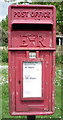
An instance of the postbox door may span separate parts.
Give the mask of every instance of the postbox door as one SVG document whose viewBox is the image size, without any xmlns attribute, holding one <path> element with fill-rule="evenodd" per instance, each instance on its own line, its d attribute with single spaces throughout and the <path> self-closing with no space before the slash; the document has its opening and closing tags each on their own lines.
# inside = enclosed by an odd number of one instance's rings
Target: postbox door
<svg viewBox="0 0 63 120">
<path fill-rule="evenodd" d="M 52 103 L 51 98 L 51 94 L 52 90 L 51 92 L 52 80 L 52 70 L 53 66 L 52 59 L 52 53 L 48 51 L 41 51 L 36 52 L 38 58 L 27 58 L 30 56 L 28 56 L 30 51 L 18 51 L 14 54 L 16 54 L 16 111 L 20 111 L 24 112 L 27 111 L 27 112 L 31 110 L 32 112 L 35 111 L 45 111 L 43 110 L 47 111 L 52 110 L 51 105 Z M 32 72 L 34 70 L 35 73 L 35 70 L 38 75 L 31 73 L 30 73 L 30 69 L 31 71 Z M 26 79 L 25 81 L 24 77 L 25 77 L 34 77 L 27 80 L 27 78 Z M 26 71 L 26 67 L 27 67 L 29 66 L 29 68 L 27 68 L 27 71 Z M 36 66 L 33 68 L 34 64 Z M 36 75 L 38 78 L 38 79 L 35 77 Z M 31 93 L 26 93 L 26 92 L 30 92 Z M 31 66 L 32 68 L 32 70 L 30 68 Z M 38 68 L 38 73 L 37 71 Z M 34 88 L 35 85 L 35 90 Z M 29 73 L 27 73 L 28 71 Z M 34 90 L 34 94 L 33 92 Z M 36 91 L 36 95 L 35 93 Z"/>
</svg>

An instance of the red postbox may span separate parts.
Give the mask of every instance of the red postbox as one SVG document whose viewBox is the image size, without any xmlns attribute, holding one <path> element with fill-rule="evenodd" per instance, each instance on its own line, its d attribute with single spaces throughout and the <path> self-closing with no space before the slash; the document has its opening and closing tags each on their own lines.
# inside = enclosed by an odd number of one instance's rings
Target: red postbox
<svg viewBox="0 0 63 120">
<path fill-rule="evenodd" d="M 54 87 L 55 67 L 55 60 L 56 40 L 56 11 L 54 6 L 52 5 L 48 6 L 48 5 L 11 5 L 10 7 L 9 5 L 8 18 L 8 29 L 9 27 L 8 36 L 8 41 L 9 61 L 9 81 L 10 107 L 10 111 L 11 115 L 49 115 L 54 113 Z"/>
</svg>

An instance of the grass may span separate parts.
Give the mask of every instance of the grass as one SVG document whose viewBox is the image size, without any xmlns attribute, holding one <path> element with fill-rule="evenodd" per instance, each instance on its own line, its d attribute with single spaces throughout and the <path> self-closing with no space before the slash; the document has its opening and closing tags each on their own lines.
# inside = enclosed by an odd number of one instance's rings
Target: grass
<svg viewBox="0 0 63 120">
<path fill-rule="evenodd" d="M 25 116 L 10 116 L 9 111 L 9 99 L 8 84 L 7 82 L 8 78 L 8 72 L 7 68 L 3 69 L 1 70 L 3 71 L 0 70 L 0 79 L 1 77 L 0 83 L 4 82 L 2 83 L 4 84 L 0 84 L 0 90 L 2 94 L 2 96 L 0 96 L 0 104 L 2 101 L 2 110 L 1 109 L 1 105 L 0 108 L 0 115 L 3 119 L 4 118 L 22 118 Z M 55 99 L 55 114 L 54 115 L 42 116 L 37 116 L 35 117 L 46 118 L 51 118 L 49 119 L 54 118 L 61 118 L 61 108 L 62 110 L 61 101 L 61 65 L 57 64 L 56 71 L 56 78 L 55 82 L 56 86 L 56 89 L 55 94 L 56 92 Z M 1 111 L 2 113 L 2 117 L 1 115 Z M 2 89 L 1 87 L 2 85 Z M 1 73 L 2 72 L 2 75 Z"/>
<path fill-rule="evenodd" d="M 4 62 L 0 62 L 0 65 L 3 66 L 8 66 L 8 63 Z"/>
</svg>

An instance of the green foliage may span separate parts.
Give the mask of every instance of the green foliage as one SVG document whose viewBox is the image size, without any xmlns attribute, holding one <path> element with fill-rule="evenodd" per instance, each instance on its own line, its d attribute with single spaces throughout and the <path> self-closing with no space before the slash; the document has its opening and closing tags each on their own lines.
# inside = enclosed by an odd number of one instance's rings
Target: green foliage
<svg viewBox="0 0 63 120">
<path fill-rule="evenodd" d="M 63 65 L 63 55 L 62 54 L 60 55 L 56 54 L 56 63 L 62 63 Z"/>
<path fill-rule="evenodd" d="M 2 62 L 6 62 L 7 64 L 8 60 L 8 50 L 6 49 L 7 50 L 3 50 L 5 49 L 1 50 L 1 56 L 2 54 L 1 58 Z"/>
<path fill-rule="evenodd" d="M 2 20 L 2 28 L 6 31 L 8 31 L 8 16 L 6 16 L 6 18 Z"/>
<path fill-rule="evenodd" d="M 2 46 L 2 33 L 1 22 L 0 25 L 0 46 Z"/>
<path fill-rule="evenodd" d="M 6 16 L 6 18 L 2 20 L 2 23 L 0 23 L 0 32 L 1 30 L 0 39 L 0 47 L 2 45 L 3 46 L 7 46 L 8 42 L 8 16 Z"/>
<path fill-rule="evenodd" d="M 59 2 L 57 6 L 57 21 L 58 19 L 57 24 L 57 30 L 63 34 L 63 1 L 61 2 Z"/>
<path fill-rule="evenodd" d="M 2 45 L 5 46 L 3 45 L 7 46 L 8 40 L 8 17 L 7 15 L 5 20 L 2 20 Z"/>
<path fill-rule="evenodd" d="M 2 50 L 0 50 L 0 62 L 2 62 Z"/>
<path fill-rule="evenodd" d="M 1 40 L 2 38 L 1 42 L 2 46 L 7 46 L 8 44 L 8 35 L 7 31 L 6 31 L 2 29 L 2 36 Z"/>
</svg>

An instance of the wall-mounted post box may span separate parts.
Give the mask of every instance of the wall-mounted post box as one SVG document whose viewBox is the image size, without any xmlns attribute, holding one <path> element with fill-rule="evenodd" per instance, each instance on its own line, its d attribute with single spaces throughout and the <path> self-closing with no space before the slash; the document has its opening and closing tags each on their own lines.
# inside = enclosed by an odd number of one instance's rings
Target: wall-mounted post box
<svg viewBox="0 0 63 120">
<path fill-rule="evenodd" d="M 9 5 L 8 24 L 8 29 L 9 27 L 8 36 L 8 41 L 9 61 L 9 81 L 10 107 L 10 111 L 11 115 L 49 115 L 54 113 L 54 87 L 55 67 L 55 60 L 56 40 L 56 15 L 55 7 L 51 5 L 50 6 L 46 5 L 11 5 L 10 7 Z"/>
</svg>

